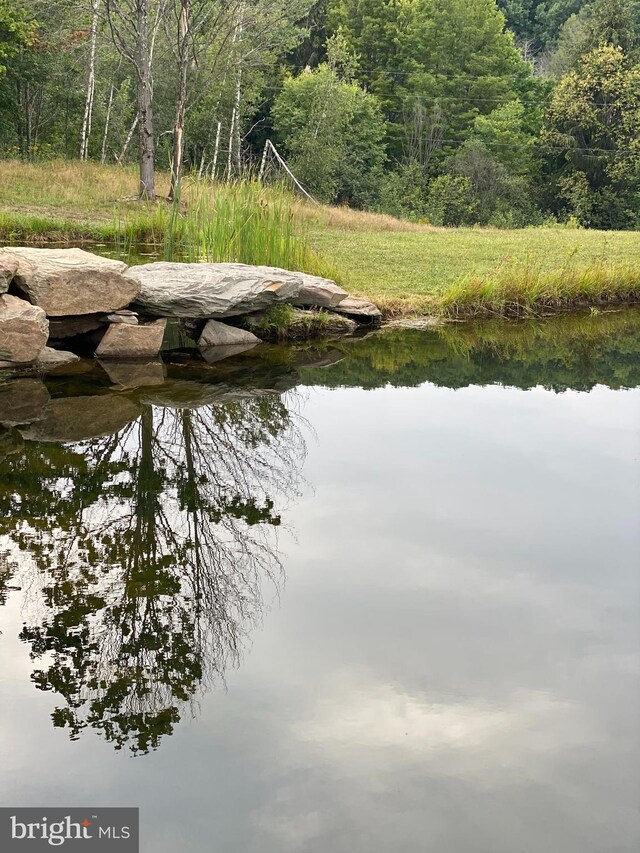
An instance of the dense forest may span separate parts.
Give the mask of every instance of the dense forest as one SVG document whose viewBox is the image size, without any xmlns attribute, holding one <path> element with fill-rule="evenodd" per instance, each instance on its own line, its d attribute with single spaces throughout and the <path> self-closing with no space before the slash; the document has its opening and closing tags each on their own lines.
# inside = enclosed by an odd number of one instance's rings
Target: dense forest
<svg viewBox="0 0 640 853">
<path fill-rule="evenodd" d="M 184 173 L 225 181 L 255 175 L 297 181 L 313 198 L 445 225 L 480 224 L 511 227 L 562 221 L 587 227 L 631 229 L 640 227 L 640 0 L 283 0 L 0 0 L 0 155 L 35 162 L 57 157 L 140 164 L 141 197 L 154 197 L 154 169 L 171 169 L 174 194 Z"/>
</svg>

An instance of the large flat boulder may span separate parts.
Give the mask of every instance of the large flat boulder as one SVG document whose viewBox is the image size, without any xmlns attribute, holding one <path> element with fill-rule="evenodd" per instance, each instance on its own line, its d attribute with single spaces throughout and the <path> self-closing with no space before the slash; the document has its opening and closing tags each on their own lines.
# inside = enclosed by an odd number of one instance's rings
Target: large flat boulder
<svg viewBox="0 0 640 853">
<path fill-rule="evenodd" d="M 31 303 L 42 308 L 48 316 L 83 315 L 103 312 L 108 313 L 127 306 L 137 295 L 139 289 L 134 279 L 124 276 L 128 266 L 123 262 L 98 256 L 80 249 L 42 249 L 22 247 L 0 250 L 0 265 L 7 265 L 17 259 L 17 268 L 13 276 L 13 285 L 19 289 Z"/>
<path fill-rule="evenodd" d="M 96 349 L 96 357 L 103 359 L 154 359 L 158 357 L 161 349 L 167 320 L 162 319 L 143 325 L 131 325 L 127 323 L 118 323 L 110 325 Z"/>
<path fill-rule="evenodd" d="M 0 362 L 15 364 L 26 364 L 34 362 L 46 344 L 49 333 L 49 325 L 44 310 L 25 301 L 9 294 L 2 294 L 0 298 Z"/>
<path fill-rule="evenodd" d="M 135 304 L 146 313 L 157 316 L 191 318 L 212 318 L 236 316 L 264 309 L 275 304 L 294 301 L 299 295 L 303 283 L 302 274 L 276 268 L 232 263 L 178 263 L 159 262 L 130 268 L 126 276 L 141 288 Z"/>
<path fill-rule="evenodd" d="M 221 322 L 213 320 L 209 320 L 205 326 L 199 338 L 198 343 L 199 347 L 203 349 L 210 347 L 225 346 L 248 345 L 253 345 L 260 343 L 260 339 L 251 332 L 244 329 L 237 328 Z"/>
</svg>

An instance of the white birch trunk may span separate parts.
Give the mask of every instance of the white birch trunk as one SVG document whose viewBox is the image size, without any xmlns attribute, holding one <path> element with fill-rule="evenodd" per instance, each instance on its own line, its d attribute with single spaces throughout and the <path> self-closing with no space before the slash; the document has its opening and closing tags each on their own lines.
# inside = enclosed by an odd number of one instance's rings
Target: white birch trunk
<svg viewBox="0 0 640 853">
<path fill-rule="evenodd" d="M 215 181 L 219 151 L 221 132 L 221 121 L 217 121 L 217 125 L 216 138 L 215 143 L 214 154 L 211 172 L 211 179 Z"/>
<path fill-rule="evenodd" d="M 92 20 L 90 34 L 89 69 L 85 107 L 81 136 L 81 141 L 80 160 L 87 160 L 88 156 L 89 141 L 91 132 L 93 106 L 95 90 L 95 64 L 98 26 L 100 6 L 100 0 L 92 0 Z"/>
</svg>

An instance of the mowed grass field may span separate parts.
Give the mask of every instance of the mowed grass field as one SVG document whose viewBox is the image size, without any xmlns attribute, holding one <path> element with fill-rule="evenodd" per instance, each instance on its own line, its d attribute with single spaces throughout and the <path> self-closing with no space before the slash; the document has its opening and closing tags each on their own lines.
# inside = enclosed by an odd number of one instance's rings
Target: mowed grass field
<svg viewBox="0 0 640 853">
<path fill-rule="evenodd" d="M 540 309 L 640 299 L 640 232 L 604 232 L 559 227 L 512 230 L 469 228 L 437 228 L 342 208 L 314 207 L 289 199 L 299 238 L 312 249 L 307 271 L 333 275 L 351 293 L 378 302 L 387 314 L 438 313 L 467 316 L 479 313 L 517 314 Z M 125 222 L 136 239 L 156 238 L 170 218 L 164 200 L 143 205 L 136 201 L 137 177 L 136 168 L 61 161 L 27 165 L 16 161 L 0 161 L 0 240 L 11 242 L 45 239 L 80 241 L 118 236 Z M 185 181 L 181 202 L 182 216 L 188 220 L 190 203 L 202 205 L 203 192 L 213 200 L 227 192 L 226 188 Z M 274 203 L 269 191 L 255 185 L 256 207 Z M 168 191 L 168 174 L 157 173 L 157 191 L 160 196 Z"/>
<path fill-rule="evenodd" d="M 448 285 L 467 276 L 483 277 L 516 267 L 545 271 L 586 267 L 601 263 L 616 265 L 640 261 L 640 232 L 610 232 L 556 228 L 532 228 L 517 230 L 461 228 L 396 231 L 337 228 L 314 224 L 310 228 L 311 245 L 347 273 L 347 287 L 362 296 L 373 293 L 388 300 L 418 299 L 435 295 Z"/>
</svg>

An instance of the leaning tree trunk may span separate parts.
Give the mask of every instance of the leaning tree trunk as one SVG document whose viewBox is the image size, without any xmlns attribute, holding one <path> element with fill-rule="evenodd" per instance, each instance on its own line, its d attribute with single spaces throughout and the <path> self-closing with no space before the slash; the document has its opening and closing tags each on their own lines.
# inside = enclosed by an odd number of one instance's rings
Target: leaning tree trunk
<svg viewBox="0 0 640 853">
<path fill-rule="evenodd" d="M 237 178 L 241 177 L 242 166 L 241 159 L 241 135 L 240 114 L 241 100 L 242 70 L 240 66 L 237 72 L 236 81 L 234 107 L 234 118 L 232 138 L 230 142 L 234 167 Z"/>
<path fill-rule="evenodd" d="M 136 62 L 138 77 L 138 121 L 140 160 L 140 175 L 139 198 L 143 200 L 153 200 L 155 196 L 155 180 L 154 167 L 155 147 L 153 126 L 152 86 L 148 34 L 148 0 L 137 0 Z"/>
<path fill-rule="evenodd" d="M 173 149 L 171 182 L 169 194 L 170 202 L 174 199 L 182 176 L 184 149 L 184 127 L 186 107 L 187 89 L 189 25 L 190 17 L 190 0 L 181 0 L 181 6 L 178 28 L 179 83 L 176 104 L 176 118 L 173 133 Z"/>
<path fill-rule="evenodd" d="M 91 133 L 92 117 L 93 106 L 95 90 L 95 63 L 100 0 L 92 0 L 92 20 L 90 34 L 89 67 L 86 98 L 81 137 L 80 160 L 88 160 L 88 155 L 89 141 Z"/>
<path fill-rule="evenodd" d="M 113 101 L 114 89 L 114 85 L 111 84 L 107 108 L 101 149 L 101 164 L 103 165 L 106 163 L 108 138 L 110 125 L 110 121 Z"/>
</svg>

